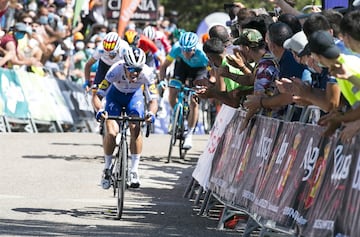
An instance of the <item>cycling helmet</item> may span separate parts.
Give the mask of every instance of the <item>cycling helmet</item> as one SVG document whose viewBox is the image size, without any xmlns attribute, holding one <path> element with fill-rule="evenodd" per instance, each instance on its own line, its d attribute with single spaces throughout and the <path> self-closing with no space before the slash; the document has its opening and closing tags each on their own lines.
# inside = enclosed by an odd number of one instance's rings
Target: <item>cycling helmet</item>
<svg viewBox="0 0 360 237">
<path fill-rule="evenodd" d="M 192 32 L 186 32 L 182 34 L 181 35 L 179 39 L 179 43 L 182 48 L 187 49 L 191 49 L 195 47 L 196 46 L 198 42 L 198 38 L 197 34 L 196 34 Z"/>
<path fill-rule="evenodd" d="M 124 34 L 124 39 L 131 45 L 136 45 L 138 41 L 139 38 L 138 33 L 137 31 L 133 30 L 127 30 Z"/>
<path fill-rule="evenodd" d="M 146 61 L 146 56 L 143 50 L 134 46 L 131 46 L 127 49 L 126 49 L 124 57 L 125 63 L 127 67 L 133 67 L 142 68 Z"/>
<path fill-rule="evenodd" d="M 106 34 L 103 40 L 103 46 L 104 50 L 109 52 L 118 50 L 120 46 L 120 40 L 121 40 L 119 36 L 116 32 L 108 32 L 110 33 Z"/>
<path fill-rule="evenodd" d="M 150 26 L 146 26 L 143 30 L 143 34 L 148 38 L 151 40 L 154 40 L 156 37 L 156 32 L 155 28 L 149 25 Z"/>
</svg>

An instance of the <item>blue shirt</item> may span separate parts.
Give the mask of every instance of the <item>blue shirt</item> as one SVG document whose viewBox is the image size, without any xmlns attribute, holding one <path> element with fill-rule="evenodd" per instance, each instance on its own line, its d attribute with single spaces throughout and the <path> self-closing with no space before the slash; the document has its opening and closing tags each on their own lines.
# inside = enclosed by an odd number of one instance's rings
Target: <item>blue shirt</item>
<svg viewBox="0 0 360 237">
<path fill-rule="evenodd" d="M 194 55 L 189 59 L 188 59 L 183 55 L 181 46 L 180 45 L 177 41 L 173 46 L 167 57 L 169 57 L 173 59 L 180 58 L 188 65 L 193 68 L 202 67 L 206 67 L 208 64 L 208 59 L 205 53 L 203 52 L 202 47 L 199 43 L 197 46 L 196 46 Z"/>
<path fill-rule="evenodd" d="M 279 73 L 279 78 L 289 78 L 294 77 L 302 79 L 302 81 L 311 84 L 312 80 L 310 71 L 309 73 L 307 73 L 303 71 L 308 69 L 305 65 L 300 64 L 294 59 L 293 55 L 290 50 L 285 50 L 280 60 L 279 61 L 280 72 Z"/>
</svg>

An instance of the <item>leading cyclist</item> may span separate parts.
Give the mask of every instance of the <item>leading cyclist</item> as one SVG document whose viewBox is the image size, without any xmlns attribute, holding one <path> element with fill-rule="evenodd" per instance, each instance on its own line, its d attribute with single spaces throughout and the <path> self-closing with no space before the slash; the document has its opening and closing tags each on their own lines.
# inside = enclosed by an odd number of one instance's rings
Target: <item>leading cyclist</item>
<svg viewBox="0 0 360 237">
<path fill-rule="evenodd" d="M 105 113 L 111 116 L 117 116 L 121 114 L 124 107 L 127 115 L 132 116 L 144 117 L 144 100 L 142 86 L 147 90 L 149 97 L 148 111 L 145 117 L 146 122 L 153 122 L 157 111 L 157 102 L 158 96 L 157 89 L 155 85 L 156 79 L 153 69 L 145 65 L 146 57 L 144 51 L 136 47 L 132 46 L 124 52 L 124 62 L 115 63 L 109 70 L 104 79 L 99 85 L 98 94 L 102 96 L 106 96 Z M 115 120 L 105 120 L 105 135 L 103 141 L 103 146 L 105 158 L 105 166 L 102 181 L 102 187 L 107 190 L 110 186 L 111 171 L 109 169 L 111 165 L 113 153 L 116 145 L 116 136 L 119 132 L 119 126 Z M 130 141 L 131 165 L 130 174 L 130 187 L 137 189 L 140 185 L 138 170 L 142 148 L 142 137 L 140 129 L 140 123 L 130 123 L 130 132 L 131 136 Z M 96 116 L 99 120 L 103 115 L 104 111 L 99 111 Z"/>
<path fill-rule="evenodd" d="M 174 88 L 182 85 L 183 84 L 187 84 L 187 79 L 189 81 L 187 86 L 191 87 L 194 86 L 194 81 L 200 79 L 207 78 L 207 72 L 208 59 L 205 53 L 203 52 L 202 47 L 199 42 L 198 36 L 192 32 L 185 32 L 180 35 L 179 41 L 174 44 L 170 52 L 166 57 L 165 61 L 160 68 L 160 81 L 165 79 L 167 67 L 176 59 L 175 63 L 174 76 L 175 79 L 170 80 L 169 85 L 169 103 L 173 108 L 176 103 L 178 90 Z M 185 138 L 183 149 L 192 149 L 192 134 L 194 131 L 198 117 L 198 104 L 195 98 L 192 98 L 190 105 L 190 111 L 188 119 L 188 132 Z"/>
</svg>

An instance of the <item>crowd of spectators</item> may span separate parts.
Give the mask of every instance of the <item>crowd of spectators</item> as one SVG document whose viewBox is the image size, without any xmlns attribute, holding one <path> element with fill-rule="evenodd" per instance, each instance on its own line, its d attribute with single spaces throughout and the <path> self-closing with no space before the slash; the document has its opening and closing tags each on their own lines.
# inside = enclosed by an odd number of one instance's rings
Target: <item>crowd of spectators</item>
<svg viewBox="0 0 360 237">
<path fill-rule="evenodd" d="M 4 68 L 15 69 L 22 69 L 42 75 L 49 74 L 63 80 L 71 80 L 82 85 L 85 82 L 84 65 L 91 56 L 97 46 L 101 45 L 103 37 L 109 32 L 113 31 L 117 32 L 117 28 L 116 23 L 108 21 L 105 16 L 105 1 L 101 0 L 84 0 L 79 17 L 74 17 L 76 0 L 32 0 L 28 1 L 22 0 L 1 1 L 8 6 L 1 17 L 0 38 L 0 66 Z M 158 27 L 168 32 L 176 28 L 174 21 L 177 13 L 174 11 L 169 12 L 169 17 L 165 16 L 165 9 L 160 5 Z M 127 28 L 135 27 L 135 23 L 130 22 Z"/>
<path fill-rule="evenodd" d="M 327 135 L 333 134 L 334 130 L 342 126 L 346 132 L 352 128 L 355 132 L 360 130 L 357 113 L 359 101 L 358 91 L 359 85 L 359 70 L 354 66 L 359 61 L 360 47 L 359 10 L 350 8 L 342 12 L 331 9 L 323 10 L 314 6 L 311 14 L 306 17 L 301 16 L 302 12 L 296 9 L 291 0 L 268 0 L 278 11 L 270 13 L 264 9 L 248 9 L 244 3 L 237 2 L 224 5 L 224 10 L 230 15 L 229 28 L 217 27 L 210 29 L 211 38 L 220 38 L 219 42 L 213 39 L 205 45 L 211 68 L 209 81 L 220 91 L 227 92 L 223 82 L 224 76 L 229 86 L 229 80 L 240 85 L 230 85 L 232 89 L 253 87 L 253 93 L 241 96 L 239 104 L 249 111 L 247 118 L 251 119 L 253 115 L 259 112 L 277 118 L 284 119 L 289 105 L 305 106 L 314 105 L 320 107 L 323 117 L 318 123 L 328 126 Z M 0 46 L 0 66 L 6 68 L 20 68 L 43 75 L 48 74 L 64 80 L 71 80 L 80 84 L 85 82 L 84 66 L 93 53 L 95 48 L 101 45 L 103 37 L 110 31 L 117 31 L 116 24 L 107 21 L 104 12 L 104 2 L 100 0 L 86 0 L 79 16 L 74 18 L 76 0 L 22 1 L 10 0 L 7 9 L 1 17 Z M 171 11 L 165 17 L 165 8 L 159 6 L 159 20 L 153 25 L 158 31 L 162 31 L 171 41 L 171 37 L 181 33 L 176 25 L 177 12 Z M 208 91 L 199 91 L 202 97 L 220 96 L 210 85 Z M 126 29 L 143 30 L 145 25 L 140 26 L 131 21 Z M 349 139 L 351 133 L 341 134 L 345 139 Z M 231 72 L 230 67 L 238 67 L 237 73 Z M 239 97 L 242 93 L 236 93 L 227 98 Z M 298 119 L 295 110 L 294 120 Z M 203 37 L 204 41 L 210 37 Z"/>
</svg>

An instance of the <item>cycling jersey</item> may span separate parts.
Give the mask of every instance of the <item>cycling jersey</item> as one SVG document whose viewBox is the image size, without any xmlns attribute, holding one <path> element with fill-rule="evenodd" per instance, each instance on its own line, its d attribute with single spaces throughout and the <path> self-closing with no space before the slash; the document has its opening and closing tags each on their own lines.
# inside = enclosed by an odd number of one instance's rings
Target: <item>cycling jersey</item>
<svg viewBox="0 0 360 237">
<path fill-rule="evenodd" d="M 123 93 L 133 93 L 135 92 L 144 85 L 149 88 L 150 99 L 157 99 L 157 91 L 155 86 L 156 76 L 153 69 L 146 65 L 143 66 L 143 69 L 138 76 L 137 80 L 134 82 L 130 82 L 126 77 L 126 71 L 124 63 L 116 63 L 110 68 L 106 75 L 104 79 L 99 86 L 98 94 L 104 96 L 107 90 L 109 89 L 110 85 L 114 87 L 119 91 Z"/>
<path fill-rule="evenodd" d="M 198 68 L 202 67 L 206 67 L 208 64 L 208 59 L 206 55 L 203 51 L 201 45 L 199 44 L 195 47 L 195 51 L 193 56 L 189 59 L 186 58 L 183 54 L 182 49 L 178 41 L 173 46 L 170 52 L 167 56 L 167 60 L 172 61 L 177 58 L 181 58 L 188 66 Z"/>
</svg>

